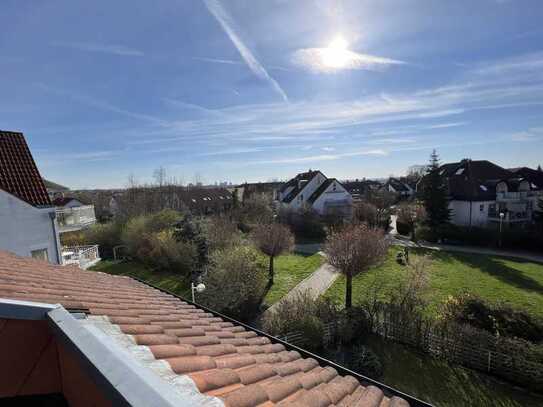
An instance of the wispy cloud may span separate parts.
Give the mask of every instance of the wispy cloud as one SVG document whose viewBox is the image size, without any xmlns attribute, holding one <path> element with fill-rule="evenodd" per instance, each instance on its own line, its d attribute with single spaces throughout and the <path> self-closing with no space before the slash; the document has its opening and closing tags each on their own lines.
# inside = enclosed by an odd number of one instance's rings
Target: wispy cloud
<svg viewBox="0 0 543 407">
<path fill-rule="evenodd" d="M 300 163 L 313 162 L 328 161 L 337 160 L 342 158 L 360 156 L 368 155 L 372 155 L 383 156 L 389 154 L 383 150 L 365 150 L 361 151 L 351 152 L 339 154 L 330 154 L 309 156 L 295 157 L 289 157 L 276 159 L 272 160 L 254 161 L 248 164 L 279 164 Z"/>
<path fill-rule="evenodd" d="M 314 72 L 329 73 L 347 69 L 352 70 L 365 70 L 378 71 L 386 69 L 393 65 L 400 65 L 405 64 L 405 62 L 388 58 L 369 55 L 346 50 L 332 51 L 327 48 L 305 48 L 294 52 L 291 59 L 292 63 L 296 65 Z M 335 56 L 329 54 L 332 52 L 342 54 Z M 333 58 L 337 58 L 336 62 Z"/>
<path fill-rule="evenodd" d="M 511 140 L 514 141 L 521 141 L 519 142 L 528 141 L 543 140 L 543 127 L 537 127 L 535 128 L 531 128 L 525 131 L 523 131 L 517 132 L 511 135 Z"/>
<path fill-rule="evenodd" d="M 285 92 L 274 78 L 272 78 L 262 64 L 257 59 L 253 53 L 243 41 L 237 31 L 233 20 L 218 0 L 203 0 L 210 13 L 214 16 L 238 51 L 250 70 L 258 77 L 268 82 L 273 89 L 279 94 L 284 101 L 288 102 L 288 98 Z"/>
<path fill-rule="evenodd" d="M 221 64 L 234 65 L 239 65 L 243 64 L 243 62 L 234 60 L 215 58 L 201 57 L 193 57 L 194 60 L 196 60 L 204 62 Z"/>
<path fill-rule="evenodd" d="M 109 44 L 105 44 L 82 42 L 66 42 L 62 41 L 60 42 L 54 42 L 50 45 L 57 47 L 69 48 L 81 51 L 94 52 L 110 54 L 120 56 L 136 57 L 140 57 L 145 56 L 143 52 L 139 50 L 131 48 L 121 45 Z"/>
</svg>

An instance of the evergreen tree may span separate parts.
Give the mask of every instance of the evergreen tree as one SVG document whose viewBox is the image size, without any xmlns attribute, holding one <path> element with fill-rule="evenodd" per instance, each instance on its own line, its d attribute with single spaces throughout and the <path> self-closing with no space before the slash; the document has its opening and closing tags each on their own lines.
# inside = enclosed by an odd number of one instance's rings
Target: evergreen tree
<svg viewBox="0 0 543 407">
<path fill-rule="evenodd" d="M 438 155 L 434 149 L 431 155 L 427 174 L 424 179 L 422 198 L 426 212 L 426 223 L 435 233 L 440 226 L 449 222 L 451 213 L 448 207 L 448 190 L 445 178 L 439 174 L 440 164 Z"/>
<path fill-rule="evenodd" d="M 540 164 L 539 166 L 538 164 L 537 171 L 542 172 L 543 170 Z"/>
<path fill-rule="evenodd" d="M 539 231 L 543 232 L 543 198 L 539 198 L 538 203 L 538 207 L 534 212 L 534 220 L 536 223 L 538 227 Z"/>
<path fill-rule="evenodd" d="M 193 244 L 196 249 L 197 256 L 195 260 L 197 269 L 196 271 L 200 273 L 204 271 L 209 262 L 209 243 L 205 234 L 199 222 L 194 220 L 190 214 L 186 214 L 181 221 L 177 222 L 174 236 L 179 241 Z"/>
</svg>

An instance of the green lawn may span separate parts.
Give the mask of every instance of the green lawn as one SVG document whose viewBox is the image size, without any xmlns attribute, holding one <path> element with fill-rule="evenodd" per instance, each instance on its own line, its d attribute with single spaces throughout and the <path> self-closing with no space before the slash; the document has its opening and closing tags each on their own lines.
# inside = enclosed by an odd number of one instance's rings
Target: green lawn
<svg viewBox="0 0 543 407">
<path fill-rule="evenodd" d="M 139 263 L 131 261 L 123 262 L 117 262 L 104 260 L 99 263 L 90 269 L 116 275 L 124 275 L 138 278 L 158 287 L 169 291 L 184 298 L 190 299 L 190 282 L 175 274 L 171 274 L 160 272 L 154 272 Z"/>
<path fill-rule="evenodd" d="M 323 257 L 317 253 L 309 256 L 298 254 L 292 254 L 277 257 L 274 261 L 274 267 L 275 273 L 274 280 L 274 284 L 267 293 L 264 300 L 266 304 L 271 305 L 275 303 L 285 295 L 301 281 L 313 273 L 324 261 Z"/>
<path fill-rule="evenodd" d="M 543 317 L 543 264 L 495 256 L 435 251 L 420 249 L 412 249 L 410 253 L 427 254 L 431 257 L 429 298 L 432 310 L 436 310 L 438 305 L 450 295 L 456 295 L 465 291 L 481 297 L 492 303 L 505 303 L 517 308 L 523 309 L 535 316 Z M 399 247 L 392 247 L 386 260 L 382 265 L 372 268 L 366 273 L 360 274 L 353 279 L 353 300 L 355 304 L 367 288 L 376 278 L 383 279 L 385 285 L 389 288 L 393 287 L 405 274 L 405 267 L 397 264 L 395 260 L 395 254 L 399 251 Z M 344 302 L 345 280 L 342 275 L 330 288 L 325 295 Z"/>
</svg>

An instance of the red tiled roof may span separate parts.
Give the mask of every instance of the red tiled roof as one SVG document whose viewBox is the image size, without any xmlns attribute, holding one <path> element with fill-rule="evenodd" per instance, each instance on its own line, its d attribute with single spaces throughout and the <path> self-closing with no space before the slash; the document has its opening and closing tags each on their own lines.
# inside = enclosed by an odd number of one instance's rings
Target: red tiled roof
<svg viewBox="0 0 543 407">
<path fill-rule="evenodd" d="M 19 198 L 34 206 L 50 206 L 51 204 L 46 188 L 22 133 L 5 131 L 0 131 L 0 189 L 1 189 Z"/>
<path fill-rule="evenodd" d="M 91 315 L 105 316 L 125 334 L 130 335 L 138 345 L 147 346 L 157 360 L 165 360 L 176 374 L 189 376 L 202 394 L 219 397 L 228 406 L 339 406 L 406 407 L 409 403 L 398 397 L 387 398 L 376 386 L 363 386 L 353 376 L 340 376 L 333 367 L 320 367 L 314 358 L 302 358 L 297 351 L 289 351 L 281 344 L 272 342 L 267 338 L 226 321 L 179 299 L 125 276 L 116 276 L 69 267 L 56 266 L 0 251 L 0 298 L 62 304 L 65 308 L 88 309 Z"/>
</svg>

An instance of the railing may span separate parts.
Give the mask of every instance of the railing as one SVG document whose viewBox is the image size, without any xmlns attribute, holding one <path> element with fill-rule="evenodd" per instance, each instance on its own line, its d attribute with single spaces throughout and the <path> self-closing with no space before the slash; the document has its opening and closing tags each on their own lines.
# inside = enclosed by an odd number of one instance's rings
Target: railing
<svg viewBox="0 0 543 407">
<path fill-rule="evenodd" d="M 496 195 L 496 200 L 500 201 L 501 200 L 521 200 L 533 197 L 537 197 L 542 195 L 540 191 L 520 191 L 518 192 L 497 192 Z"/>
<path fill-rule="evenodd" d="M 78 230 L 96 223 L 95 211 L 93 205 L 88 205 L 79 207 L 56 209 L 57 222 L 61 233 L 64 232 Z"/>
<path fill-rule="evenodd" d="M 503 222 L 516 222 L 529 220 L 529 216 L 527 212 L 520 212 L 506 211 L 508 212 L 504 212 Z M 499 221 L 500 217 L 499 212 L 490 212 L 489 211 L 488 216 L 489 219 Z"/>
<path fill-rule="evenodd" d="M 99 262 L 100 261 L 99 250 L 98 245 L 92 245 L 88 246 L 80 246 L 62 247 L 62 259 L 63 265 L 76 265 L 82 269 L 86 269 Z"/>
</svg>

